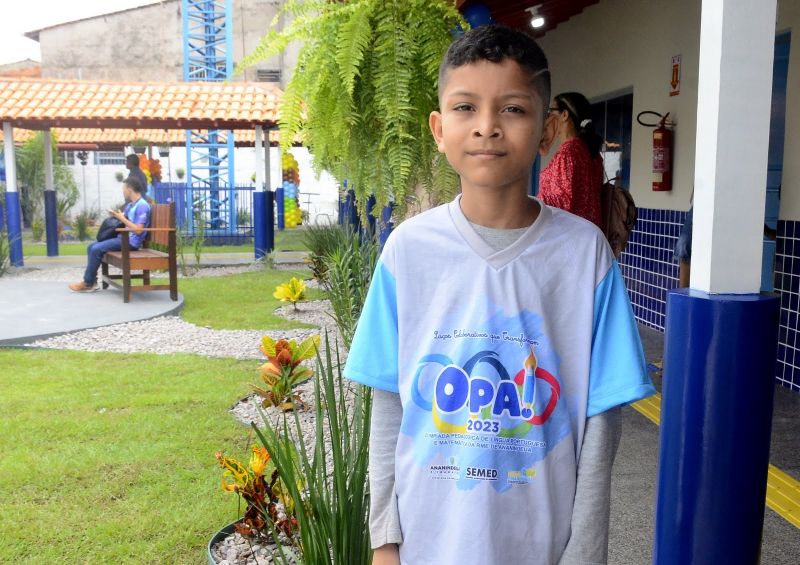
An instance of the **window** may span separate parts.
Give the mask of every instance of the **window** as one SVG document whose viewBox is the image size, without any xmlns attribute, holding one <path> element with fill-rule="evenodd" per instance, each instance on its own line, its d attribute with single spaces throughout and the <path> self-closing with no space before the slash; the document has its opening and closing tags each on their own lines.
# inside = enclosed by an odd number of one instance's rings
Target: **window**
<svg viewBox="0 0 800 565">
<path fill-rule="evenodd" d="M 76 160 L 75 159 L 75 151 L 60 151 L 59 154 L 61 159 L 65 165 L 75 165 Z"/>
<path fill-rule="evenodd" d="M 99 165 L 125 165 L 126 159 L 124 152 L 120 151 L 100 151 L 96 153 L 96 163 Z"/>
<path fill-rule="evenodd" d="M 281 69 L 257 69 L 256 74 L 256 80 L 260 82 L 265 82 L 280 83 L 282 75 Z"/>
<path fill-rule="evenodd" d="M 601 149 L 606 174 L 609 180 L 620 176 L 620 185 L 626 189 L 630 189 L 630 170 L 632 127 L 632 111 L 633 93 L 628 93 L 603 100 L 592 105 L 592 117 L 596 132 L 603 137 L 604 143 Z"/>
</svg>

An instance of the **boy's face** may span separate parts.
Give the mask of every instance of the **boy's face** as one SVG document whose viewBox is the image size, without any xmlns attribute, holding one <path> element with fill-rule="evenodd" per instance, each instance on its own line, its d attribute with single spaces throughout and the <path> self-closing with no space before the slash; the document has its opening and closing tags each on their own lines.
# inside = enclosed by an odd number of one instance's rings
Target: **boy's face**
<svg viewBox="0 0 800 565">
<path fill-rule="evenodd" d="M 446 83 L 440 99 L 441 112 L 431 112 L 429 123 L 439 151 L 445 154 L 449 162 L 460 176 L 463 191 L 501 188 L 527 191 L 532 166 L 540 146 L 544 122 L 544 107 L 528 76 L 515 61 L 507 59 L 499 63 L 483 61 L 451 69 L 446 74 Z"/>
</svg>

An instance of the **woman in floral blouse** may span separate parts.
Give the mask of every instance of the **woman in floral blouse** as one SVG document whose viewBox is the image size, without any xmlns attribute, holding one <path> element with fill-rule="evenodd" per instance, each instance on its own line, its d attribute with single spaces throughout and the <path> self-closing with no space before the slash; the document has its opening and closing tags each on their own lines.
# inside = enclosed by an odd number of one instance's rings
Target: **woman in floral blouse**
<svg viewBox="0 0 800 565">
<path fill-rule="evenodd" d="M 547 166 L 540 174 L 539 185 L 539 198 L 546 204 L 563 209 L 591 221 L 601 228 L 601 209 L 600 196 L 604 173 L 603 162 L 600 152 L 602 138 L 596 134 L 592 123 L 590 102 L 581 94 L 576 92 L 567 92 L 555 96 L 551 105 L 548 125 L 552 141 L 559 140 L 560 147 Z M 545 151 L 549 150 L 549 146 L 545 146 Z"/>
</svg>

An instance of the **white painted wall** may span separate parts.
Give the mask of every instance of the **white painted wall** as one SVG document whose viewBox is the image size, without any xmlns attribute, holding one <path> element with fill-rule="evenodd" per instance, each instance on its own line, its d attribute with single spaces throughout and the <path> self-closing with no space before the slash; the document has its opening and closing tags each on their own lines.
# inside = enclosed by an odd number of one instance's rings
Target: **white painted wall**
<svg viewBox="0 0 800 565">
<path fill-rule="evenodd" d="M 580 91 L 592 101 L 626 89 L 633 90 L 633 123 L 631 157 L 631 190 L 638 207 L 688 210 L 693 181 L 697 92 L 700 9 L 699 0 L 675 0 L 656 2 L 637 0 L 602 0 L 547 34 L 540 42 L 548 57 L 552 74 L 553 94 L 565 91 Z M 673 172 L 673 191 L 666 193 L 651 192 L 652 129 L 637 125 L 635 115 L 644 110 L 652 110 L 663 114 L 667 112 L 675 119 L 675 152 Z M 679 96 L 670 97 L 671 57 L 678 54 L 682 55 L 681 91 Z"/>
<path fill-rule="evenodd" d="M 181 5 L 180 0 L 166 0 L 157 4 L 146 5 L 139 8 L 63 24 L 42 30 L 39 35 L 42 55 L 42 77 L 59 78 L 94 80 L 155 81 L 178 81 L 183 79 L 183 51 Z M 235 65 L 255 49 L 282 5 L 284 0 L 233 0 L 233 60 Z M 256 69 L 282 69 L 284 75 L 280 86 L 285 87 L 297 60 L 299 45 L 290 45 L 286 52 L 235 76 L 233 80 L 256 81 Z"/>
<path fill-rule="evenodd" d="M 548 34 L 540 41 L 549 59 L 553 78 L 553 93 L 574 90 L 582 92 L 591 100 L 625 89 L 632 89 L 634 121 L 632 136 L 631 190 L 638 206 L 652 208 L 688 210 L 694 177 L 700 12 L 700 0 L 675 0 L 655 2 L 640 0 L 602 0 Z M 781 218 L 800 220 L 800 3 L 796 0 L 779 0 L 776 33 L 793 29 L 789 68 Z M 637 125 L 635 115 L 644 110 L 653 110 L 663 114 L 668 111 L 676 119 L 673 189 L 670 193 L 652 193 L 650 173 L 653 130 Z M 671 56 L 682 54 L 681 93 L 670 98 Z"/>
<path fill-rule="evenodd" d="M 784 151 L 784 166 L 782 182 L 782 192 L 780 214 L 780 219 L 800 220 L 800 3 L 796 0 L 778 0 L 778 17 L 777 32 L 783 32 L 788 30 L 792 31 L 787 87 L 785 140 Z"/>
<path fill-rule="evenodd" d="M 71 168 L 79 190 L 79 198 L 72 211 L 73 215 L 78 213 L 84 209 L 104 211 L 110 207 L 120 205 L 123 201 L 120 182 L 116 180 L 116 171 L 128 176 L 124 165 L 96 165 L 96 153 L 90 152 L 87 165 L 83 166 L 78 162 Z M 301 209 L 309 211 L 311 222 L 335 220 L 338 212 L 338 185 L 330 175 L 324 173 L 318 178 L 314 175 L 310 153 L 304 148 L 292 148 L 291 152 L 297 159 L 300 171 L 300 196 Z M 234 157 L 236 184 L 252 185 L 251 176 L 255 171 L 255 148 L 237 148 Z M 173 182 L 179 182 L 175 172 L 178 167 L 186 170 L 186 149 L 179 147 L 173 147 L 169 159 L 159 157 L 154 153 L 154 157 L 160 160 L 162 167 L 162 180 L 166 182 L 171 168 Z M 271 170 L 270 179 L 270 188 L 274 190 L 282 181 L 278 148 L 271 148 L 270 157 Z"/>
</svg>

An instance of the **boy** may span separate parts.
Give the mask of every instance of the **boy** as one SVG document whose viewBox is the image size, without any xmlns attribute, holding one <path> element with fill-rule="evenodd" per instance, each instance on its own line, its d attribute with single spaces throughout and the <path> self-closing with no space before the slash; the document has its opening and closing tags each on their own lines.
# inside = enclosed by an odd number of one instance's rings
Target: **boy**
<svg viewBox="0 0 800 565">
<path fill-rule="evenodd" d="M 129 177 L 122 183 L 122 192 L 127 204 L 122 212 L 115 210 L 107 210 L 110 214 L 118 219 L 123 223 L 124 227 L 132 230 L 129 236 L 131 249 L 138 249 L 143 243 L 148 234 L 143 230 L 149 225 L 150 213 L 150 206 L 142 195 L 143 188 L 139 180 L 133 177 Z M 121 250 L 122 241 L 120 233 L 114 238 L 90 244 L 87 249 L 87 266 L 82 280 L 69 285 L 70 290 L 77 292 L 91 292 L 97 290 L 97 273 L 106 252 Z"/>
<path fill-rule="evenodd" d="M 404 222 L 391 235 L 379 260 L 347 361 L 345 375 L 375 389 L 370 450 L 371 535 L 375 562 L 416 565 L 602 563 L 606 561 L 611 467 L 619 434 L 619 406 L 649 396 L 654 390 L 646 372 L 642 348 L 622 278 L 606 241 L 594 224 L 527 197 L 532 166 L 543 135 L 550 94 L 550 78 L 544 53 L 528 35 L 500 26 L 484 26 L 469 31 L 450 46 L 440 70 L 439 89 L 440 112 L 432 112 L 429 123 L 437 145 L 460 176 L 461 194 L 456 200 Z"/>
</svg>

